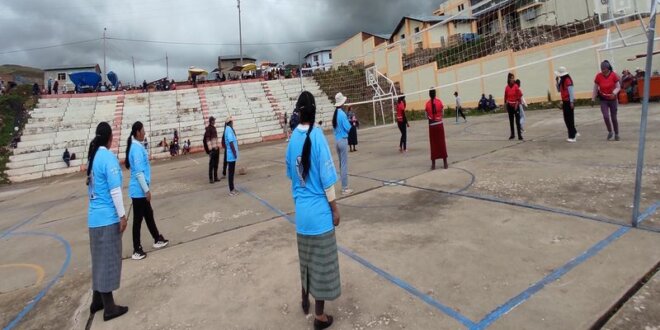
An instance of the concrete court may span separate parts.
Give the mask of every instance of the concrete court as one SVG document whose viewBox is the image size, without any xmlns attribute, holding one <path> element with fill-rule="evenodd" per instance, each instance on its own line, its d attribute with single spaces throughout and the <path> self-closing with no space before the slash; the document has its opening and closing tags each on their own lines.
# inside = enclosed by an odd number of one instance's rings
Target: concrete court
<svg viewBox="0 0 660 330">
<path fill-rule="evenodd" d="M 398 151 L 399 130 L 392 126 L 360 131 L 359 152 L 350 154 L 351 185 L 357 193 L 340 200 L 341 224 L 337 229 L 343 294 L 338 300 L 326 304 L 326 311 L 337 319 L 333 329 L 452 329 L 469 328 L 520 329 L 580 329 L 590 327 L 660 261 L 660 211 L 645 219 L 642 230 L 618 225 L 630 223 L 639 118 L 639 105 L 620 109 L 621 142 L 608 142 L 599 108 L 576 109 L 576 123 L 581 136 L 576 144 L 565 143 L 566 132 L 559 109 L 528 112 L 526 142 L 508 141 L 508 121 L 505 114 L 469 118 L 469 124 L 446 123 L 451 169 L 429 171 L 426 122 L 414 122 L 409 130 L 409 152 L 402 156 Z M 300 309 L 298 264 L 294 227 L 286 219 L 295 217 L 283 163 L 284 141 L 242 148 L 239 166 L 247 167 L 247 175 L 235 177 L 242 194 L 230 199 L 225 181 L 210 186 L 207 181 L 207 156 L 199 154 L 153 163 L 153 204 L 159 228 L 172 245 L 154 253 L 148 232 L 143 224 L 142 239 L 149 257 L 142 261 L 124 260 L 121 287 L 115 294 L 116 302 L 130 306 L 128 315 L 105 323 L 97 313 L 91 329 L 311 329 L 313 317 L 304 318 Z M 83 174 L 75 174 L 0 188 L 0 278 L 0 324 L 6 326 L 19 315 L 24 315 L 15 329 L 83 329 L 87 321 L 91 282 L 86 213 L 86 193 Z M 642 210 L 660 201 L 660 105 L 652 104 L 649 126 Z M 132 254 L 130 220 L 124 236 L 124 257 Z M 39 295 L 44 297 L 35 305 L 25 307 Z"/>
</svg>

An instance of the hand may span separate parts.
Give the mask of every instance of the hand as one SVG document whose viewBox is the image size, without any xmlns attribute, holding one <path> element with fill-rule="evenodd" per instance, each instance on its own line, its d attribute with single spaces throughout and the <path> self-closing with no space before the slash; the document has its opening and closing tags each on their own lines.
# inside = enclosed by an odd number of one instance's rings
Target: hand
<svg viewBox="0 0 660 330">
<path fill-rule="evenodd" d="M 406 124 L 409 129 L 410 127 L 410 125 L 408 123 Z"/>
<path fill-rule="evenodd" d="M 336 228 L 340 223 L 340 215 L 338 210 L 334 210 L 332 213 L 333 219 L 333 224 Z"/>
<path fill-rule="evenodd" d="M 151 200 L 151 193 L 149 190 L 146 194 L 146 199 L 149 203 Z"/>
<path fill-rule="evenodd" d="M 120 233 L 123 233 L 127 227 L 127 220 L 126 215 L 125 215 L 120 218 L 120 229 L 119 227 Z"/>
</svg>

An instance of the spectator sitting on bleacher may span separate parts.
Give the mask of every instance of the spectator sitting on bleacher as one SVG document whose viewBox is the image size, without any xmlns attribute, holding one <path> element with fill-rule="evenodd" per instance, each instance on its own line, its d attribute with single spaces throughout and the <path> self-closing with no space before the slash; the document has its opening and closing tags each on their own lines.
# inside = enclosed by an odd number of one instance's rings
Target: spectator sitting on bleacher
<svg viewBox="0 0 660 330">
<path fill-rule="evenodd" d="M 479 101 L 478 106 L 478 110 L 480 110 L 486 112 L 488 108 L 488 100 L 485 96 L 485 94 L 482 94 L 481 98 Z"/>
<path fill-rule="evenodd" d="M 70 161 L 75 159 L 75 153 L 71 155 L 66 147 L 62 157 L 63 160 L 67 166 L 68 167 L 70 167 Z"/>
<path fill-rule="evenodd" d="M 493 98 L 492 94 L 489 94 L 488 103 L 488 111 L 492 111 L 496 109 L 497 107 L 497 105 L 494 98 Z"/>
</svg>

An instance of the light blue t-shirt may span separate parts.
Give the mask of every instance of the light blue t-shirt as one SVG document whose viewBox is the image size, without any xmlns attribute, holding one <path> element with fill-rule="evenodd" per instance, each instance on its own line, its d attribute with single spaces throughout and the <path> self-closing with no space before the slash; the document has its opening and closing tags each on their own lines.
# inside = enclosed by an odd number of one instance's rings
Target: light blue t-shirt
<svg viewBox="0 0 660 330">
<path fill-rule="evenodd" d="M 88 214 L 88 228 L 95 228 L 111 225 L 119 222 L 119 216 L 113 203 L 110 191 L 115 188 L 122 186 L 122 171 L 118 160 L 116 156 L 104 147 L 100 147 L 96 153 L 93 162 L 90 181 L 88 188 L 89 201 Z"/>
<path fill-rule="evenodd" d="M 224 132 L 225 144 L 227 152 L 227 161 L 229 162 L 233 162 L 237 161 L 239 156 L 238 143 L 235 133 L 232 127 L 228 126 L 227 125 Z M 236 153 L 237 154 L 234 154 L 230 146 L 230 142 L 234 142 L 234 146 Z"/>
<path fill-rule="evenodd" d="M 329 232 L 334 229 L 332 217 L 332 212 L 324 190 L 337 183 L 337 176 L 336 171 L 327 141 L 321 128 L 315 127 L 309 135 L 312 142 L 309 173 L 306 179 L 302 178 L 303 171 L 301 160 L 302 151 L 308 128 L 300 125 L 291 134 L 286 154 L 286 162 L 287 176 L 292 182 L 291 188 L 295 206 L 296 218 L 296 232 L 305 235 L 318 235 Z"/>
<path fill-rule="evenodd" d="M 143 145 L 134 138 L 128 156 L 130 164 L 129 198 L 145 198 L 146 195 L 139 183 L 137 179 L 138 173 L 143 173 L 146 183 L 150 188 L 151 180 L 151 172 L 149 160 L 147 152 Z"/>
<path fill-rule="evenodd" d="M 351 129 L 351 125 L 345 112 L 341 108 L 337 110 L 337 127 L 333 129 L 336 142 L 337 141 L 348 137 L 350 129 Z"/>
</svg>

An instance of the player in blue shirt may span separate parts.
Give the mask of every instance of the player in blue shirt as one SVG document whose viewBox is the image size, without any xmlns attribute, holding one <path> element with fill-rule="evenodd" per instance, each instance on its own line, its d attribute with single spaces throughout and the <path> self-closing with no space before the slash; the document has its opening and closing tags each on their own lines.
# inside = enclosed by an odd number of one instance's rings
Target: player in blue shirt
<svg viewBox="0 0 660 330">
<path fill-rule="evenodd" d="M 354 191 L 348 187 L 348 137 L 351 126 L 347 116 L 342 107 L 346 103 L 347 99 L 342 93 L 337 93 L 335 96 L 335 110 L 332 121 L 334 132 L 336 147 L 340 165 L 342 188 L 342 195 L 348 195 Z"/>
<path fill-rule="evenodd" d="M 229 196 L 235 196 L 239 193 L 235 190 L 234 183 L 234 178 L 236 162 L 238 160 L 239 154 L 237 137 L 233 128 L 233 117 L 229 116 L 225 122 L 224 140 L 226 151 L 226 159 L 228 170 L 228 182 L 230 191 Z"/>
<path fill-rule="evenodd" d="M 119 288 L 121 275 L 122 255 L 122 234 L 127 226 L 127 221 L 122 196 L 122 174 L 120 165 L 116 156 L 110 150 L 112 142 L 112 129 L 107 122 L 100 122 L 96 128 L 95 137 L 90 144 L 88 155 L 87 181 L 89 202 L 88 215 L 88 222 L 92 267 L 92 284 L 93 294 L 90 309 L 91 314 L 104 309 L 104 321 L 123 315 L 128 311 L 128 307 L 115 305 L 112 292 Z"/>
<path fill-rule="evenodd" d="M 335 300 L 341 293 L 338 259 L 334 227 L 339 225 L 340 217 L 335 198 L 335 186 L 337 175 L 328 144 L 321 128 L 314 128 L 316 108 L 313 95 L 306 91 L 299 96 L 295 110 L 300 111 L 301 123 L 293 130 L 286 152 L 286 164 L 287 176 L 290 180 L 296 215 L 296 227 L 302 287 L 302 309 L 306 315 L 309 311 L 309 293 L 315 298 L 315 329 L 325 329 L 333 323 L 333 317 L 324 313 L 324 300 Z"/>
<path fill-rule="evenodd" d="M 151 183 L 151 172 L 148 153 L 141 142 L 144 140 L 145 134 L 144 126 L 139 120 L 132 125 L 131 132 L 127 140 L 125 166 L 131 173 L 129 184 L 129 195 L 132 200 L 134 212 L 132 232 L 134 252 L 132 256 L 132 260 L 139 260 L 144 259 L 146 255 L 141 244 L 140 236 L 142 220 L 145 219 L 148 228 L 154 241 L 153 247 L 158 249 L 166 246 L 169 241 L 165 239 L 159 232 L 154 219 L 153 210 L 151 206 L 151 193 L 150 189 Z"/>
</svg>

